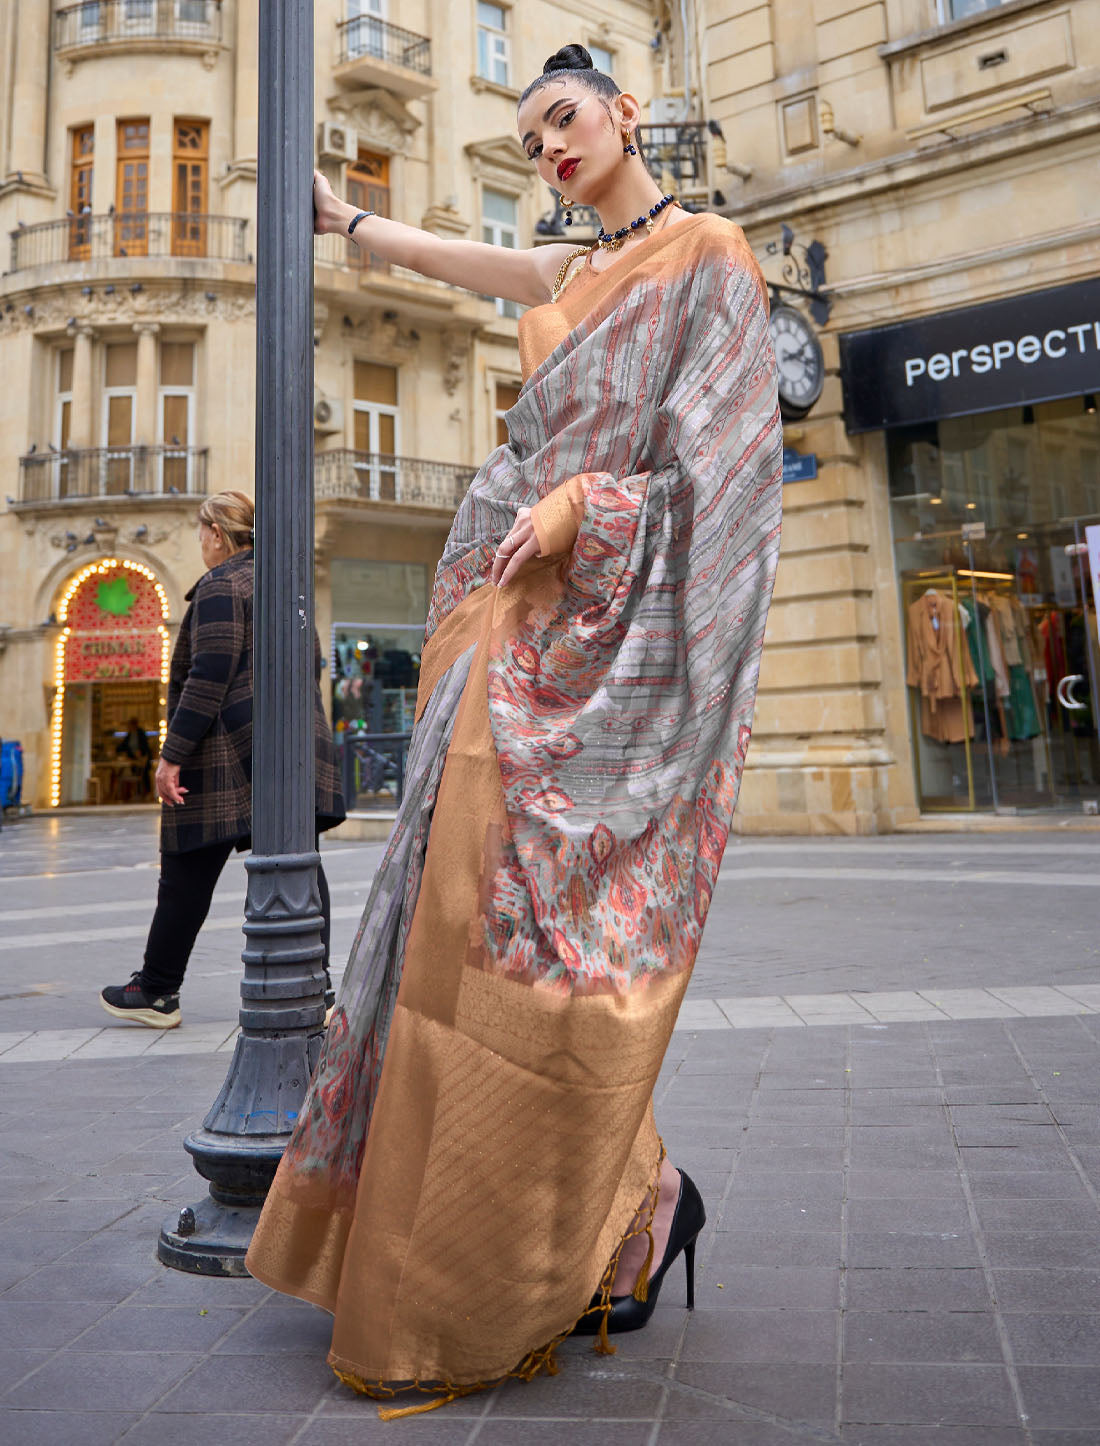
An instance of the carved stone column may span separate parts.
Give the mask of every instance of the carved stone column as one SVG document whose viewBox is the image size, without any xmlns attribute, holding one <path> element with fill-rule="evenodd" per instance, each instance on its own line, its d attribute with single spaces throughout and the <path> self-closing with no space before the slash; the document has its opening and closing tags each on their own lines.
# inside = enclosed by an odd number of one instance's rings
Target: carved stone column
<svg viewBox="0 0 1100 1446">
<path fill-rule="evenodd" d="M 143 321 L 132 325 L 138 339 L 136 393 L 135 442 L 141 446 L 152 446 L 156 443 L 157 423 L 156 413 L 157 403 L 157 339 L 160 329 L 159 323 Z"/>
<path fill-rule="evenodd" d="M 29 187 L 43 187 L 48 184 L 45 172 L 45 153 L 50 55 L 51 0 L 18 0 L 15 29 L 15 43 L 11 71 L 12 82 L 5 172 L 7 180 L 17 179 L 21 173 L 23 183 Z"/>
<path fill-rule="evenodd" d="M 72 392 L 72 402 L 69 443 L 72 449 L 89 448 L 96 444 L 98 430 L 95 425 L 94 409 L 93 362 L 93 343 L 96 335 L 92 327 L 85 323 L 80 323 L 75 327 Z"/>
</svg>

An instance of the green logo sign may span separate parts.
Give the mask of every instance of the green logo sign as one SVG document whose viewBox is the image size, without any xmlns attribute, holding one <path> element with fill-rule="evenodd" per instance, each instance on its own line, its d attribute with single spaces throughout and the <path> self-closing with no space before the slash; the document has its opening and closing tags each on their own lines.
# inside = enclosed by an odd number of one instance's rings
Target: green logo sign
<svg viewBox="0 0 1100 1446">
<path fill-rule="evenodd" d="M 136 601 L 136 596 L 131 590 L 125 575 L 119 575 L 109 581 L 101 581 L 97 587 L 96 602 L 100 610 L 118 617 L 123 617 L 129 614 Z"/>
</svg>

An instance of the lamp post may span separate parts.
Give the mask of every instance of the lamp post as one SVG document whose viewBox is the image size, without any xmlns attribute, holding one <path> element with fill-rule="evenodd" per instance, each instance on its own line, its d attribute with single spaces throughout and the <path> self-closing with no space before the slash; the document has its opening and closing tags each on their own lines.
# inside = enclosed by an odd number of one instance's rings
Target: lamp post
<svg viewBox="0 0 1100 1446">
<path fill-rule="evenodd" d="M 164 1263 L 187 1271 L 215 1275 L 246 1275 L 243 1259 L 262 1203 L 294 1123 L 322 1044 L 324 1012 L 322 921 L 317 879 L 314 783 L 313 401 L 313 241 L 311 207 L 313 144 L 313 0 L 264 0 L 259 36 L 256 490 L 257 513 L 254 625 L 253 852 L 248 859 L 241 1031 L 225 1082 L 201 1128 L 184 1142 L 200 1174 L 211 1183 L 207 1197 L 168 1219 L 159 1236 L 158 1255 Z"/>
</svg>

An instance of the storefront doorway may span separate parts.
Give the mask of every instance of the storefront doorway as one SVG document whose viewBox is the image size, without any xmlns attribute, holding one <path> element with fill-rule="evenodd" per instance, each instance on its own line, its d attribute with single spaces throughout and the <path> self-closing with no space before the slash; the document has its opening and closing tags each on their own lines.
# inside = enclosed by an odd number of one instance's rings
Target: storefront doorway
<svg viewBox="0 0 1100 1446">
<path fill-rule="evenodd" d="M 169 651 L 167 595 L 153 572 L 140 563 L 113 558 L 86 565 L 65 585 L 55 610 L 61 629 L 55 647 L 55 684 L 51 723 L 51 807 L 80 804 L 102 805 L 152 801 L 152 775 L 164 733 Z"/>
<path fill-rule="evenodd" d="M 1020 812 L 1063 808 L 1100 809 L 1100 659 L 1096 603 L 1087 560 L 1086 527 L 1100 523 L 1100 418 L 1089 396 L 927 423 L 888 432 L 891 508 L 902 614 L 917 789 L 922 810 Z"/>
</svg>

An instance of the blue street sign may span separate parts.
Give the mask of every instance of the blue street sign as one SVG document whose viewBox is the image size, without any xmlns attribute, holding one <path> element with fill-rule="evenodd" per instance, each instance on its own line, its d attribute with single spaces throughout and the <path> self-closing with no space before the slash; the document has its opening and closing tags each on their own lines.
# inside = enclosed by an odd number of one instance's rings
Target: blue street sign
<svg viewBox="0 0 1100 1446">
<path fill-rule="evenodd" d="M 802 454 L 791 448 L 783 448 L 783 472 L 782 479 L 784 484 L 794 482 L 815 479 L 818 474 L 816 454 Z"/>
</svg>

